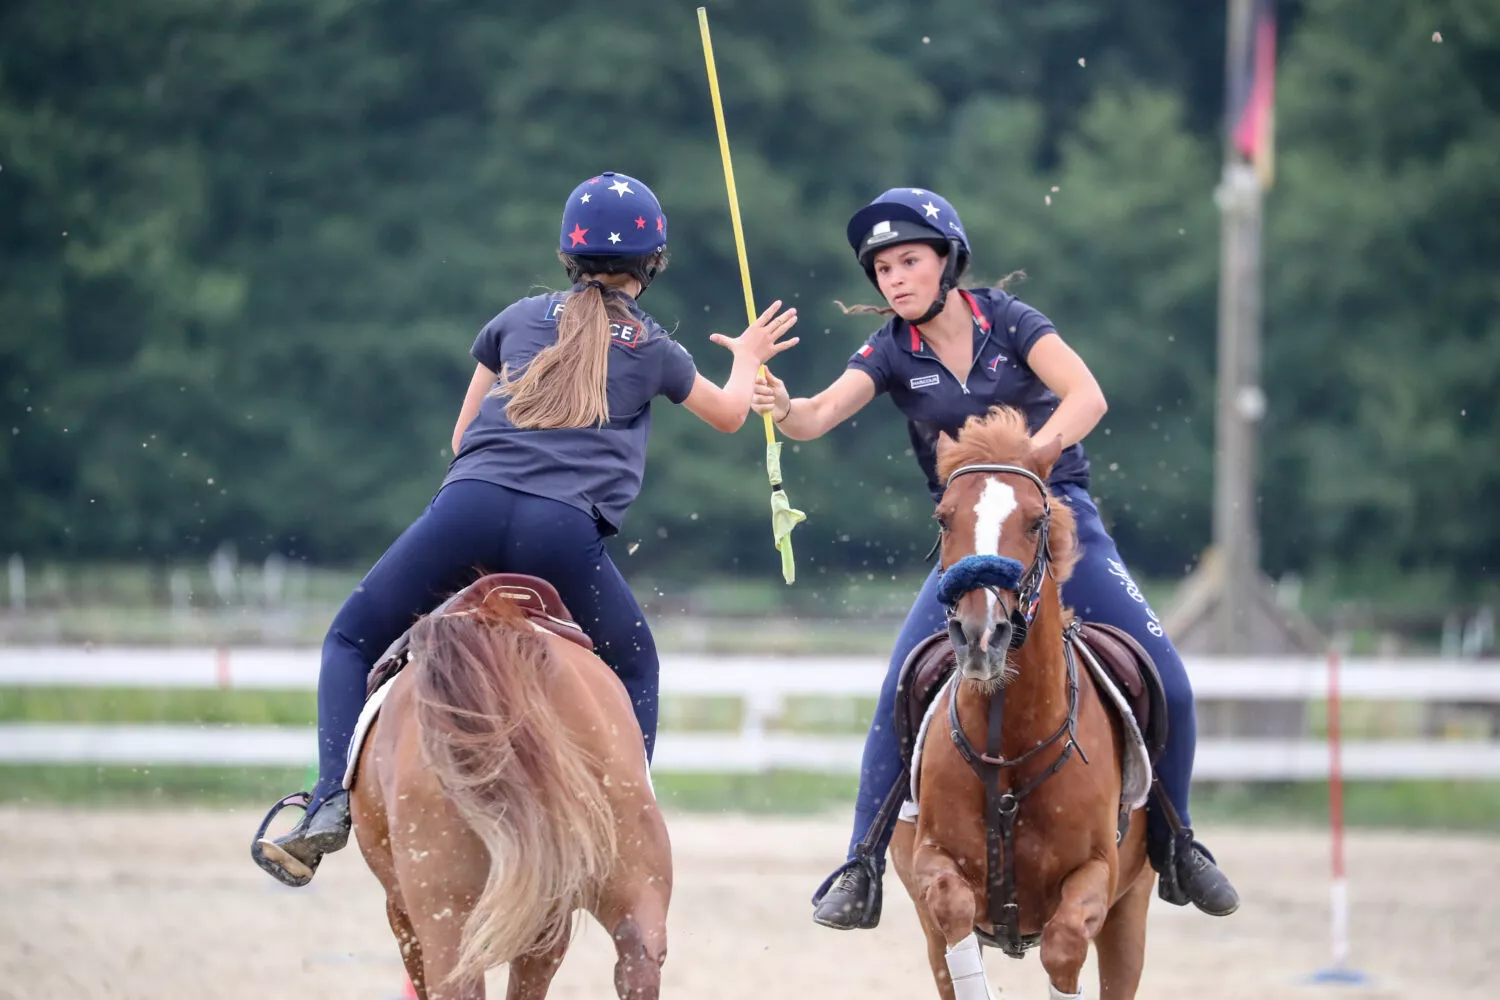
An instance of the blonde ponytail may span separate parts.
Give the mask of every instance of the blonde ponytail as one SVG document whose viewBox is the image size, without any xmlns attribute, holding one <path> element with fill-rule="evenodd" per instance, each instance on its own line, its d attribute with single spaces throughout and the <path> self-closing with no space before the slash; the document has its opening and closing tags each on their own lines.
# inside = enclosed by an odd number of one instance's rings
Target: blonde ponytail
<svg viewBox="0 0 1500 1000">
<path fill-rule="evenodd" d="M 605 425 L 609 419 L 607 392 L 607 367 L 611 338 L 612 303 L 606 301 L 602 283 L 592 280 L 586 287 L 568 295 L 558 320 L 558 340 L 535 355 L 520 376 L 513 378 L 508 366 L 504 367 L 490 396 L 510 396 L 506 414 L 513 425 L 523 429 L 575 428 Z"/>
</svg>

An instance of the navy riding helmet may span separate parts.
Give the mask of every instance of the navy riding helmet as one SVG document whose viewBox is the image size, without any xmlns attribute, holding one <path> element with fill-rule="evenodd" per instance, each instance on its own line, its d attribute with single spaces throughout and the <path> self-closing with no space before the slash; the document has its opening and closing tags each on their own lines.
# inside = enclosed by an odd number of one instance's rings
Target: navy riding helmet
<svg viewBox="0 0 1500 1000">
<path fill-rule="evenodd" d="M 874 273 L 873 259 L 876 253 L 888 246 L 917 242 L 933 246 L 946 260 L 936 300 L 923 315 L 912 322 L 919 325 L 930 321 L 942 311 L 949 292 L 955 287 L 970 257 L 970 250 L 961 219 L 948 201 L 936 193 L 920 188 L 892 188 L 852 215 L 846 230 L 847 239 L 870 280 L 878 286 Z"/>
<path fill-rule="evenodd" d="M 627 273 L 638 279 L 644 289 L 661 269 L 664 260 L 661 254 L 667 243 L 667 221 L 658 199 L 644 182 L 622 173 L 605 172 L 579 184 L 570 195 L 563 211 L 558 249 L 568 258 L 569 279 L 576 281 L 582 273 Z"/>
</svg>

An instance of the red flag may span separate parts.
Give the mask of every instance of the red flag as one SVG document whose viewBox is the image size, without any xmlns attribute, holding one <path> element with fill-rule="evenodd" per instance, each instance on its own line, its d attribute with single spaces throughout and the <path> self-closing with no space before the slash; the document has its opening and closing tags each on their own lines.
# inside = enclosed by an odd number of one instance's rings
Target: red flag
<svg viewBox="0 0 1500 1000">
<path fill-rule="evenodd" d="M 1251 17 L 1236 63 L 1235 86 L 1231 95 L 1231 125 L 1234 148 L 1255 167 L 1263 188 L 1269 188 L 1274 177 L 1274 85 L 1276 39 L 1275 0 L 1253 0 Z"/>
</svg>

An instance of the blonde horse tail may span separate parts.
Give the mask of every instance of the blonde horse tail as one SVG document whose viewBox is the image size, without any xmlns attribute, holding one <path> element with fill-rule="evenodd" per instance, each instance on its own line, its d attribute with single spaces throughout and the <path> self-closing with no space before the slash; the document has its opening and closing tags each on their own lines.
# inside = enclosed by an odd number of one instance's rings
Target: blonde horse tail
<svg viewBox="0 0 1500 1000">
<path fill-rule="evenodd" d="M 572 739 L 551 698 L 552 679 L 559 669 L 546 636 L 534 629 L 507 600 L 498 596 L 467 613 L 430 615 L 415 626 L 412 638 L 414 702 L 425 756 L 446 794 L 488 849 L 491 862 L 488 880 L 465 925 L 454 980 L 476 975 L 521 956 L 561 946 L 569 936 L 574 910 L 589 907 L 610 871 L 617 850 L 615 820 L 594 760 Z"/>
</svg>

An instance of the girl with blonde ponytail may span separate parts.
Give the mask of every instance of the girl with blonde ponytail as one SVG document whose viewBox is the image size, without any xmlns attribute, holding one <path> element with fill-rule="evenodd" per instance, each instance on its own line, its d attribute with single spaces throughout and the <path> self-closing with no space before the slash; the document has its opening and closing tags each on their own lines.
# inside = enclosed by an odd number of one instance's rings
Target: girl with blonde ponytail
<svg viewBox="0 0 1500 1000">
<path fill-rule="evenodd" d="M 380 654 L 420 616 L 485 572 L 523 573 L 547 578 L 623 684 L 632 700 L 650 758 L 656 733 L 659 659 L 644 614 L 605 549 L 604 538 L 616 534 L 642 483 L 653 399 L 663 395 L 724 433 L 736 431 L 747 417 L 759 367 L 798 341 L 782 338 L 798 319 L 777 300 L 736 338 L 714 333 L 709 339 L 734 354 L 731 375 L 722 387 L 699 375 L 690 353 L 638 306 L 638 299 L 666 264 L 667 218 L 647 185 L 625 174 L 603 173 L 576 186 L 564 207 L 558 253 L 573 285 L 566 291 L 517 300 L 483 326 L 470 351 L 477 364 L 453 434 L 454 459 L 433 502 L 371 569 L 337 614 L 324 640 L 319 688 L 320 775 L 301 823 L 254 853 L 258 864 L 287 885 L 305 885 L 313 876 L 293 873 L 279 860 L 290 854 L 299 872 L 313 872 L 324 854 L 345 847 L 351 826 L 347 791 L 341 788 L 349 743 L 364 699 L 366 676 Z"/>
</svg>

